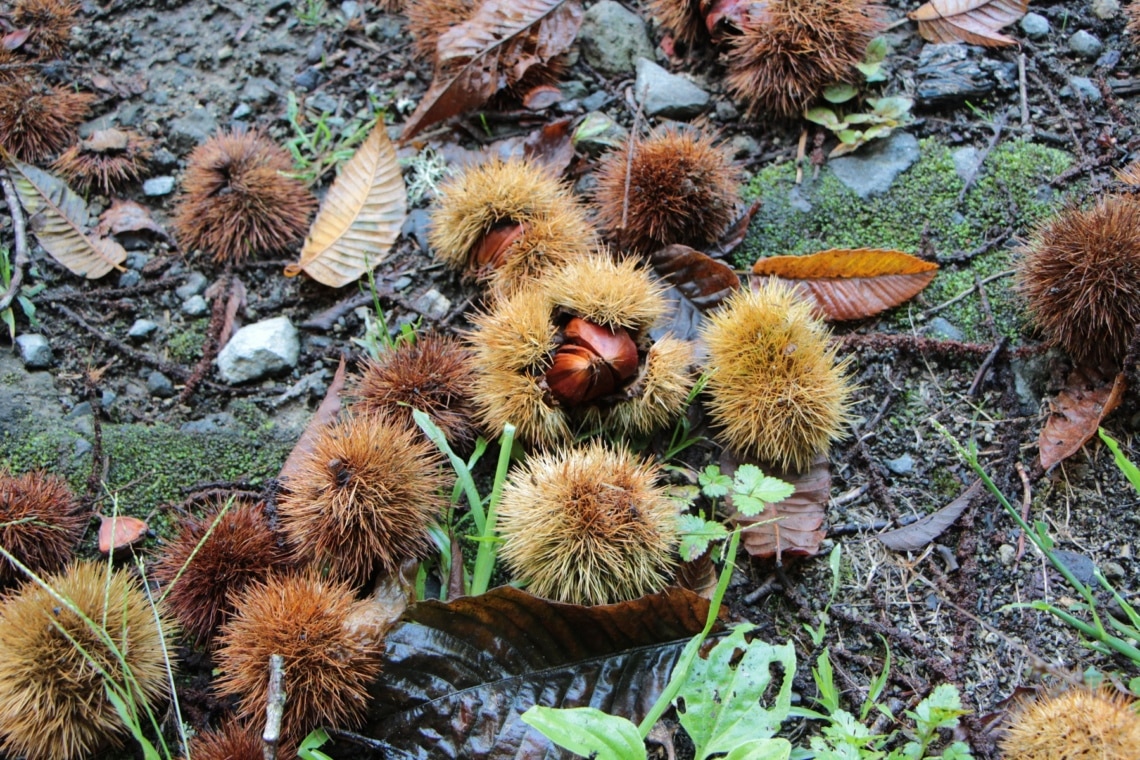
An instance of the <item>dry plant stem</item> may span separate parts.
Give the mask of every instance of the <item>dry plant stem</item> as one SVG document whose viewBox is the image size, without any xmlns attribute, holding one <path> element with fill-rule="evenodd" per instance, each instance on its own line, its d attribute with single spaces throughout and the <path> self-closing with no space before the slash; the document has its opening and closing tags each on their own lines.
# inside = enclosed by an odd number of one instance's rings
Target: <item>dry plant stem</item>
<svg viewBox="0 0 1140 760">
<path fill-rule="evenodd" d="M 935 306 L 924 312 L 923 316 L 927 318 L 952 305 L 966 298 L 981 286 L 1001 278 L 1015 274 L 1015 270 L 1011 270 L 1002 271 L 981 280 L 976 280 L 974 285 L 970 286 L 965 290 L 949 300 Z"/>
<path fill-rule="evenodd" d="M 997 358 L 1001 353 L 1007 347 L 1009 340 L 1007 336 L 1002 336 L 995 345 L 992 351 L 988 354 L 979 368 L 967 393 L 968 397 L 976 397 L 980 392 L 986 376 Z"/>
<path fill-rule="evenodd" d="M 993 134 L 987 145 L 978 156 L 972 171 L 959 193 L 957 203 L 962 204 L 968 191 L 973 187 L 981 170 L 982 165 L 989 155 L 999 142 L 1006 123 L 1006 115 L 1003 113 L 994 120 L 993 127 Z"/>
<path fill-rule="evenodd" d="M 19 292 L 24 275 L 25 268 L 30 262 L 27 238 L 26 222 L 13 184 L 7 170 L 0 170 L 0 184 L 3 188 L 4 198 L 12 220 L 14 239 L 15 257 L 12 263 L 12 274 L 10 282 L 7 288 L 0 296 L 0 313 L 8 308 Z"/>
<path fill-rule="evenodd" d="M 1032 136 L 1034 130 L 1030 121 L 1030 116 L 1027 99 L 1026 66 L 1025 67 L 1026 58 L 1023 52 L 1018 55 L 1017 63 L 1018 67 L 1020 105 L 1021 126 L 1024 133 Z"/>
<path fill-rule="evenodd" d="M 796 174 L 795 185 L 802 184 L 803 178 L 803 163 L 806 153 L 806 145 L 808 132 L 806 127 L 801 130 L 801 134 L 798 143 L 795 161 L 796 167 Z"/>
<path fill-rule="evenodd" d="M 190 371 L 180 366 L 161 361 L 146 353 L 139 351 L 93 326 L 77 313 L 62 303 L 51 303 L 52 307 L 77 325 L 103 342 L 120 354 L 140 363 L 154 368 L 183 382 L 187 381 L 191 375 Z"/>
<path fill-rule="evenodd" d="M 262 735 L 264 760 L 276 760 L 281 732 L 281 727 L 286 699 L 286 693 L 284 685 L 284 657 L 279 654 L 272 654 L 269 661 L 269 683 L 266 710 L 266 725 Z"/>
<path fill-rule="evenodd" d="M 1021 514 L 1024 521 L 1028 522 L 1028 518 L 1032 499 L 1031 485 L 1026 471 L 1021 462 L 1017 462 L 1015 466 L 1022 483 L 1023 493 Z M 1019 535 L 1017 552 L 1015 556 L 1015 561 L 1019 561 L 1023 556 L 1025 548 L 1025 533 L 1023 530 Z"/>
<path fill-rule="evenodd" d="M 1035 72 L 1032 76 L 1035 83 L 1046 95 L 1050 102 L 1062 119 L 1069 134 L 1070 138 L 1079 157 L 1081 166 L 1087 162 L 1088 157 L 1073 127 L 1073 119 L 1071 114 L 1064 108 L 1057 95 Z"/>
<path fill-rule="evenodd" d="M 207 329 L 201 357 L 194 367 L 177 399 L 177 403 L 185 404 L 208 373 L 220 348 L 220 336 L 225 320 L 228 296 L 233 291 L 234 283 L 232 272 L 232 262 L 227 261 L 225 271 L 220 278 L 212 306 L 211 316 Z"/>
</svg>

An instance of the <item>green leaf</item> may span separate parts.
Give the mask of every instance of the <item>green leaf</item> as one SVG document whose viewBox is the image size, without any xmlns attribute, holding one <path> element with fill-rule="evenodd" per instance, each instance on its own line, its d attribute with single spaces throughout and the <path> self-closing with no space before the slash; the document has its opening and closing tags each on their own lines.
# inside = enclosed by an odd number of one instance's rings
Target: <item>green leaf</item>
<svg viewBox="0 0 1140 760">
<path fill-rule="evenodd" d="M 862 131 L 846 129 L 838 132 L 837 135 L 841 142 L 848 145 L 855 146 L 862 144 Z"/>
<path fill-rule="evenodd" d="M 1107 434 L 1102 428 L 1098 428 L 1098 432 L 1101 439 L 1108 447 L 1112 451 L 1116 465 L 1127 478 L 1135 490 L 1140 494 L 1140 468 L 1133 464 L 1122 451 L 1117 441 Z"/>
<path fill-rule="evenodd" d="M 960 741 L 956 741 L 947 747 L 943 752 L 941 756 L 941 760 L 972 760 L 973 756 L 968 745 Z"/>
<path fill-rule="evenodd" d="M 878 36 L 869 42 L 865 51 L 864 62 L 869 64 L 880 63 L 885 60 L 890 51 L 890 45 L 885 36 Z"/>
<path fill-rule="evenodd" d="M 679 554 L 684 561 L 693 561 L 706 552 L 711 542 L 724 539 L 728 534 L 727 529 L 720 523 L 713 521 L 707 521 L 698 515 L 684 514 L 679 517 L 679 531 L 682 537 L 679 548 Z"/>
<path fill-rule="evenodd" d="M 877 114 L 871 113 L 857 113 L 846 116 L 846 121 L 850 124 L 856 124 L 875 123 L 879 122 L 880 118 Z"/>
<path fill-rule="evenodd" d="M 10 306 L 0 313 L 0 320 L 7 326 L 10 340 L 14 342 L 16 335 L 14 314 Z"/>
<path fill-rule="evenodd" d="M 769 738 L 751 741 L 736 747 L 725 756 L 724 760 L 788 760 L 791 754 L 792 746 L 787 740 L 778 738 Z"/>
<path fill-rule="evenodd" d="M 791 689 L 796 666 L 793 644 L 773 645 L 756 638 L 750 644 L 744 637 L 754 626 L 744 625 L 735 628 L 711 650 L 705 658 L 697 657 L 676 701 L 679 720 L 696 745 L 696 759 L 702 760 L 712 754 L 729 752 L 746 742 L 774 736 L 791 710 Z M 767 694 L 773 679 L 773 664 L 781 666 L 783 680 L 774 696 Z"/>
<path fill-rule="evenodd" d="M 720 468 L 714 464 L 709 464 L 698 476 L 698 482 L 704 495 L 710 498 L 719 498 L 727 495 L 732 484 L 732 479 L 721 472 Z"/>
<path fill-rule="evenodd" d="M 746 516 L 755 516 L 764 510 L 766 504 L 773 504 L 788 498 L 794 493 L 794 486 L 776 478 L 767 476 L 755 465 L 743 464 L 736 470 L 733 488 L 733 503 L 737 511 Z"/>
<path fill-rule="evenodd" d="M 889 644 L 885 638 L 880 635 L 883 640 L 886 653 L 884 665 L 882 670 L 879 675 L 872 681 L 867 697 L 861 710 L 860 720 L 865 720 L 869 714 L 871 709 L 882 693 L 887 683 L 891 665 L 891 652 Z"/>
<path fill-rule="evenodd" d="M 825 648 L 818 658 L 816 667 L 812 668 L 812 676 L 820 695 L 816 700 L 829 714 L 837 712 L 839 708 L 839 695 L 834 683 L 833 669 L 830 660 L 829 648 Z"/>
<path fill-rule="evenodd" d="M 318 750 L 330 739 L 327 733 L 323 728 L 317 728 L 308 734 L 303 740 L 297 751 L 297 756 L 303 760 L 331 760 L 330 756 Z"/>
<path fill-rule="evenodd" d="M 914 711 L 906 713 L 915 721 L 919 735 L 930 736 L 938 729 L 943 728 L 952 728 L 958 725 L 958 717 L 969 712 L 962 709 L 959 692 L 953 684 L 939 684 L 930 695 L 917 705 Z"/>
<path fill-rule="evenodd" d="M 536 705 L 531 707 L 522 714 L 521 720 L 540 731 L 549 739 L 564 748 L 583 756 L 600 760 L 645 760 L 647 756 L 643 741 L 635 725 L 625 718 L 610 715 L 598 709 L 589 707 L 566 709 L 554 709 Z"/>
<path fill-rule="evenodd" d="M 865 62 L 856 64 L 856 68 L 864 75 L 865 82 L 869 84 L 886 81 L 888 77 L 882 72 L 883 67 L 882 63 L 869 63 Z"/>
<path fill-rule="evenodd" d="M 822 125 L 833 131 L 843 128 L 847 122 L 841 122 L 834 112 L 830 109 L 825 107 L 817 107 L 807 110 L 803 117 L 809 121 Z"/>
<path fill-rule="evenodd" d="M 854 98 L 858 93 L 857 87 L 849 83 L 839 83 L 828 87 L 824 90 L 823 95 L 824 99 L 832 103 L 838 104 L 846 102 Z"/>
<path fill-rule="evenodd" d="M 885 118 L 894 119 L 901 119 L 904 115 L 908 114 L 913 104 L 913 100 L 909 98 L 898 96 L 875 99 L 868 99 L 868 103 L 873 107 L 875 113 Z"/>
<path fill-rule="evenodd" d="M 869 127 L 863 134 L 863 141 L 868 141 L 889 135 L 892 130 L 892 126 L 882 124 Z"/>
</svg>

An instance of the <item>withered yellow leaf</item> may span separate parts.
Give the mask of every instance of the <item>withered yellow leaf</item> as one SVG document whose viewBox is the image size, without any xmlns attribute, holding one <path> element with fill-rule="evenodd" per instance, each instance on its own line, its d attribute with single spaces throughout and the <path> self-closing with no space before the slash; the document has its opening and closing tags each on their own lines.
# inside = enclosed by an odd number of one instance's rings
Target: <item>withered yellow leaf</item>
<svg viewBox="0 0 1140 760">
<path fill-rule="evenodd" d="M 330 188 L 306 239 L 299 262 L 286 267 L 285 276 L 294 276 L 302 272 L 325 285 L 336 288 L 355 281 L 385 258 L 400 232 L 406 215 L 406 191 L 395 150 L 387 135 L 383 122 L 379 121 L 367 139 L 344 167 Z"/>
<path fill-rule="evenodd" d="M 804 256 L 775 256 L 762 259 L 754 264 L 751 279 L 754 285 L 763 277 L 777 277 L 793 285 L 804 299 L 812 303 L 818 316 L 833 321 L 864 319 L 908 300 L 923 290 L 933 279 L 938 268 L 935 264 L 899 251 L 875 249 L 834 249 Z"/>
<path fill-rule="evenodd" d="M 91 237 L 90 214 L 86 202 L 60 179 L 36 167 L 12 160 L 14 185 L 22 205 L 30 217 L 29 228 L 35 235 L 41 247 L 54 259 L 74 274 L 91 279 L 98 279 L 114 269 L 122 269 L 120 265 L 127 257 L 127 251 L 111 238 Z"/>
</svg>

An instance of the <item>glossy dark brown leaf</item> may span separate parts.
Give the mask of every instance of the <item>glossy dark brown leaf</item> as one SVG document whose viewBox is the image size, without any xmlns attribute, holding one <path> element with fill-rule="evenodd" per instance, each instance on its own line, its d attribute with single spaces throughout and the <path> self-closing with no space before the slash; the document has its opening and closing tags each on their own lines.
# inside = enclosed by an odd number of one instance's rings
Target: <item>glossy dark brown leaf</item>
<svg viewBox="0 0 1140 760">
<path fill-rule="evenodd" d="M 719 256 L 725 257 L 732 253 L 745 239 L 752 220 L 763 204 L 761 199 L 756 199 L 724 233 L 715 245 Z"/>
<path fill-rule="evenodd" d="M 352 758 L 421 758 L 425 760 L 511 758 L 572 758 L 519 720 L 519 715 L 534 704 L 556 707 L 589 706 L 639 722 L 660 693 L 684 644 L 703 627 L 709 603 L 691 592 L 676 588 L 621 604 L 585 607 L 551 602 L 505 586 L 478 597 L 464 597 L 445 604 L 432 601 L 415 604 L 388 636 L 382 677 L 374 687 L 366 727 L 358 732 L 336 732 L 337 747 L 349 746 Z"/>
<path fill-rule="evenodd" d="M 1065 387 L 1051 403 L 1051 412 L 1042 429 L 1038 440 L 1041 466 L 1046 471 L 1080 450 L 1082 446 L 1094 436 L 1102 420 L 1119 405 L 1126 387 L 1126 380 L 1123 373 L 1111 376 L 1089 368 L 1076 368 L 1067 379 Z"/>
<path fill-rule="evenodd" d="M 938 269 L 938 265 L 898 251 L 877 249 L 834 249 L 803 256 L 774 256 L 759 260 L 753 266 L 751 283 L 755 287 L 764 277 L 776 277 L 794 286 L 802 298 L 810 303 L 819 317 L 835 321 L 863 319 L 905 302 L 919 293 L 932 281 Z"/>
<path fill-rule="evenodd" d="M 665 280 L 674 286 L 702 311 L 717 307 L 727 296 L 740 287 L 740 279 L 730 266 L 688 246 L 673 244 L 654 252 L 650 258 L 654 270 Z"/>
<path fill-rule="evenodd" d="M 675 583 L 681 587 L 692 591 L 705 599 L 711 599 L 718 581 L 715 567 L 712 560 L 710 551 L 705 551 L 702 555 L 691 561 L 683 561 L 677 567 Z"/>
<path fill-rule="evenodd" d="M 758 515 L 751 517 L 744 516 L 733 510 L 729 517 L 737 523 L 750 527 L 743 532 L 742 544 L 751 557 L 763 560 L 774 560 L 779 564 L 792 557 L 811 557 L 818 553 L 819 547 L 825 536 L 826 509 L 830 496 L 830 473 L 829 462 L 825 456 L 818 456 L 807 471 L 800 473 L 782 471 L 774 467 L 755 462 L 765 474 L 781 479 L 796 486 L 792 496 L 776 504 L 770 505 Z M 749 462 L 736 459 L 727 450 L 721 459 L 722 473 L 733 474 L 738 465 Z"/>
<path fill-rule="evenodd" d="M 879 534 L 875 537 L 890 549 L 897 551 L 919 551 L 939 537 L 945 530 L 949 528 L 968 507 L 971 501 L 982 491 L 982 481 L 975 481 L 967 490 L 947 505 L 909 525 Z"/>
<path fill-rule="evenodd" d="M 319 432 L 328 425 L 334 422 L 340 410 L 340 395 L 345 383 L 345 361 L 343 355 L 337 370 L 324 398 L 303 432 L 284 464 L 278 476 L 278 480 L 288 487 L 288 480 L 295 475 L 304 460 L 310 453 Z"/>
<path fill-rule="evenodd" d="M 573 43 L 582 20 L 582 9 L 578 0 L 485 0 L 471 19 L 450 29 L 441 35 L 437 47 L 433 81 L 416 110 L 406 122 L 401 139 L 405 142 L 427 126 L 482 106 L 496 92 L 521 80 L 531 66 L 545 63 L 568 48 Z"/>
</svg>

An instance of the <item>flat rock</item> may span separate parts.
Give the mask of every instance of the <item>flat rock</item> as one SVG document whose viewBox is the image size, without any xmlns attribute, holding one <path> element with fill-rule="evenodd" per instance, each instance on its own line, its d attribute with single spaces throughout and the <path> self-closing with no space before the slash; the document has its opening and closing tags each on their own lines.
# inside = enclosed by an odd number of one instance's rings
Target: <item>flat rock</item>
<svg viewBox="0 0 1140 760">
<path fill-rule="evenodd" d="M 653 58 L 654 48 L 647 33 L 645 23 L 640 17 L 613 0 L 601 0 L 585 12 L 578 36 L 578 41 L 584 57 L 590 65 L 606 76 L 613 76 L 632 73 L 638 58 Z"/>
<path fill-rule="evenodd" d="M 178 152 L 187 152 L 206 140 L 217 130 L 218 124 L 213 114 L 205 108 L 196 108 L 187 114 L 173 119 L 168 127 L 167 140 Z"/>
<path fill-rule="evenodd" d="M 857 153 L 830 160 L 827 165 L 836 177 L 847 187 L 863 199 L 887 191 L 897 176 L 916 162 L 920 154 L 918 140 L 911 134 L 896 130 L 884 140 L 875 141 Z"/>
<path fill-rule="evenodd" d="M 25 333 L 16 337 L 15 342 L 19 351 L 20 358 L 25 368 L 31 370 L 48 368 L 52 364 L 53 356 L 50 344 L 44 336 L 32 333 Z"/>
<path fill-rule="evenodd" d="M 683 76 L 673 74 L 646 58 L 638 58 L 636 66 L 637 74 L 635 88 L 635 93 L 646 115 L 677 119 L 691 118 L 700 114 L 708 105 L 710 98 L 709 94 Z"/>
<path fill-rule="evenodd" d="M 996 89 L 1006 90 L 1017 86 L 1016 64 L 989 59 L 980 47 L 957 44 L 927 44 L 921 50 L 915 75 L 917 99 L 921 102 L 933 102 L 968 99 L 980 97 Z"/>
<path fill-rule="evenodd" d="M 1068 43 L 1069 49 L 1074 53 L 1088 60 L 1093 60 L 1099 56 L 1103 49 L 1103 44 L 1096 36 L 1085 30 L 1079 30 L 1070 37 Z"/>
<path fill-rule="evenodd" d="M 221 376 L 226 383 L 233 384 L 259 379 L 296 365 L 299 359 L 300 343 L 297 331 L 288 318 L 283 316 L 246 326 L 237 331 L 219 354 L 216 361 Z"/>
</svg>

